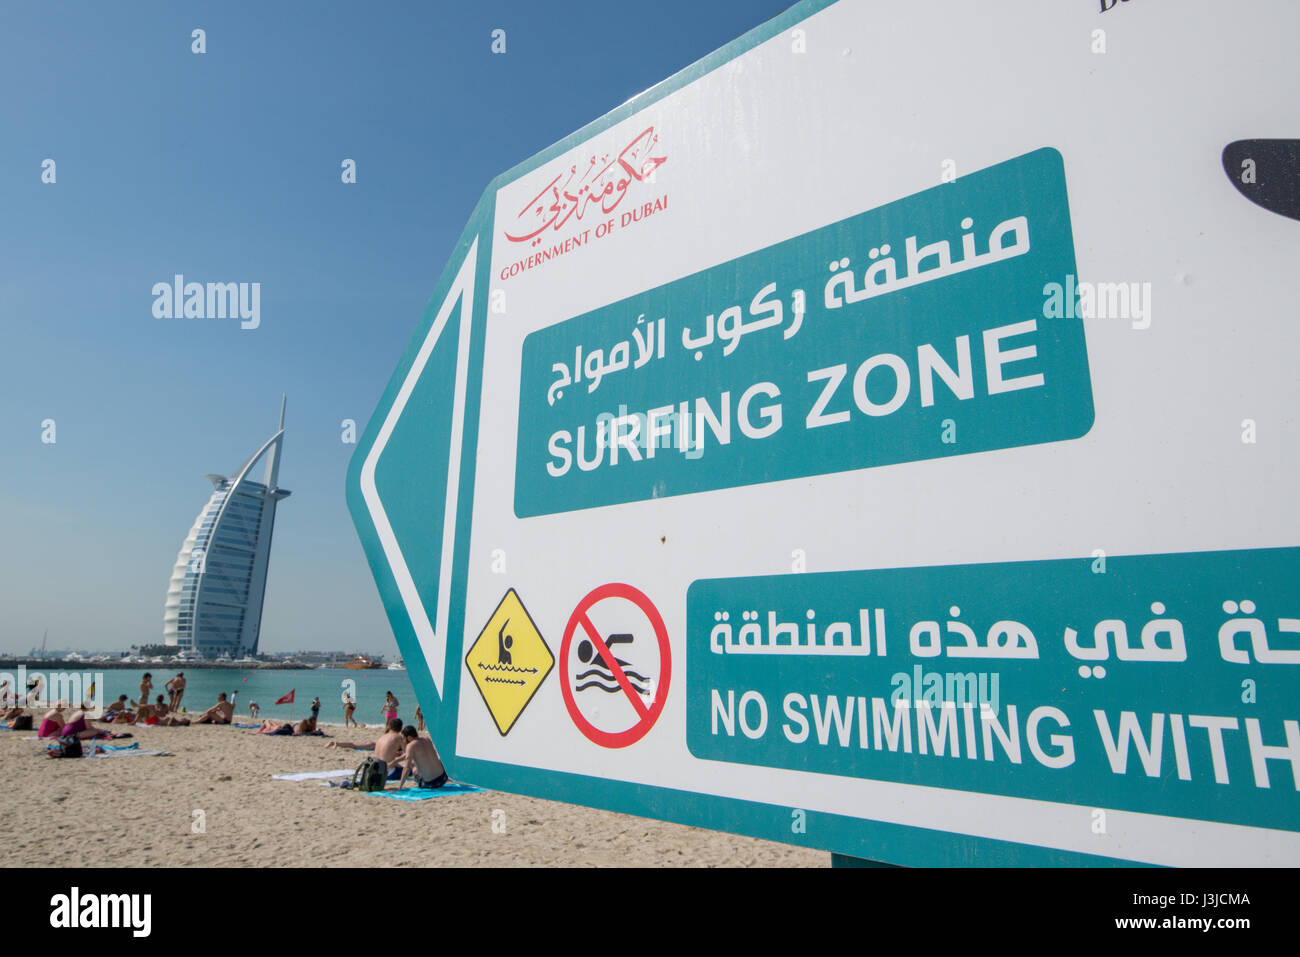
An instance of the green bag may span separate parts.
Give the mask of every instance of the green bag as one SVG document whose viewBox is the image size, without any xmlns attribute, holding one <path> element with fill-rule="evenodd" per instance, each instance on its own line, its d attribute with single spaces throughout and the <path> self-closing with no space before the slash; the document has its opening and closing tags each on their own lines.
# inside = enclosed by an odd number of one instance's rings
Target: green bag
<svg viewBox="0 0 1300 957">
<path fill-rule="evenodd" d="M 386 785 L 388 769 L 385 761 L 373 757 L 365 759 L 355 772 L 352 778 L 352 789 L 362 791 L 375 791 L 384 790 Z"/>
</svg>

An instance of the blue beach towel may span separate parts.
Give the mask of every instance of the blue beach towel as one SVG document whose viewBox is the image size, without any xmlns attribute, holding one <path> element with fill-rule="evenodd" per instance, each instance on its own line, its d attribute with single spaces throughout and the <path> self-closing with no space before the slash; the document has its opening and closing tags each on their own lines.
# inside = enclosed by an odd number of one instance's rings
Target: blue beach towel
<svg viewBox="0 0 1300 957">
<path fill-rule="evenodd" d="M 439 788 L 433 789 L 410 788 L 365 792 L 370 795 L 405 801 L 418 801 L 450 795 L 479 792 L 485 789 L 470 784 L 451 782 Z"/>
</svg>

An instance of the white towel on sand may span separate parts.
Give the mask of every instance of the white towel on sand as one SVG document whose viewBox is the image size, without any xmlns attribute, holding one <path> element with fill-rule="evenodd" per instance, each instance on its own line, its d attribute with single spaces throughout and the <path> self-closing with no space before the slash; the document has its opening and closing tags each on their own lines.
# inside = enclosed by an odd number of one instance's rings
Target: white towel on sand
<svg viewBox="0 0 1300 957">
<path fill-rule="evenodd" d="M 352 775 L 355 769 L 346 769 L 280 774 L 273 775 L 274 779 L 297 781 L 343 777 Z"/>
</svg>

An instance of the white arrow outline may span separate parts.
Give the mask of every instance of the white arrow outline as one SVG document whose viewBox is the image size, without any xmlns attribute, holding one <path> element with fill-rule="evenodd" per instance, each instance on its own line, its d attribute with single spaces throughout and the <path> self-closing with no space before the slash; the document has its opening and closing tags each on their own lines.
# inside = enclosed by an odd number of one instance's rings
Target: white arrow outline
<svg viewBox="0 0 1300 957">
<path fill-rule="evenodd" d="M 476 236 L 406 377 L 370 451 L 363 464 L 360 482 L 362 493 L 438 693 L 442 698 L 445 673 L 446 642 L 463 436 L 463 422 L 467 381 L 477 243 Z M 437 597 L 436 628 L 431 622 L 392 529 L 375 485 L 375 472 L 378 461 L 430 355 L 449 319 L 458 294 L 462 301 L 452 416 L 444 522 Z"/>
</svg>

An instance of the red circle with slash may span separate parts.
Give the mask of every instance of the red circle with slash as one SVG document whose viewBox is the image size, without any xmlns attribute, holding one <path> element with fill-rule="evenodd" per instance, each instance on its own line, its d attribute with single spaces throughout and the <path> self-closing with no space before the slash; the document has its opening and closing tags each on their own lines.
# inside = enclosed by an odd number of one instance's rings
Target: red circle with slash
<svg viewBox="0 0 1300 957">
<path fill-rule="evenodd" d="M 639 718 L 629 729 L 618 732 L 608 732 L 594 726 L 579 709 L 568 676 L 560 684 L 567 709 L 577 728 L 591 741 L 606 748 L 622 748 L 639 741 L 652 727 L 660 715 L 666 702 L 671 673 L 671 659 L 667 630 L 659 611 L 645 594 L 632 586 L 620 583 L 610 583 L 597 588 L 582 599 L 568 620 L 559 651 L 559 659 L 567 670 L 569 650 L 576 630 L 581 627 L 603 660 L 607 662 L 624 694 L 628 697 Z M 655 687 L 655 698 L 648 708 L 633 688 L 588 614 L 589 610 L 598 603 L 611 598 L 622 599 L 631 603 L 648 619 L 655 633 L 659 648 L 661 676 Z"/>
</svg>

